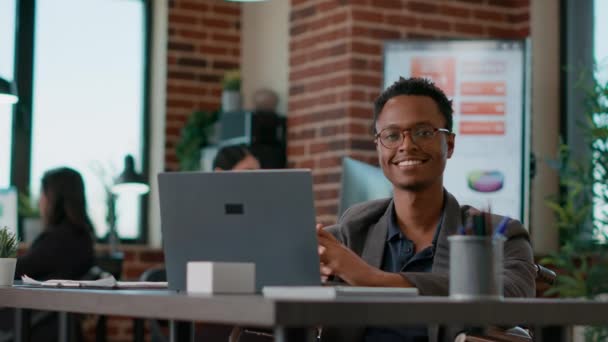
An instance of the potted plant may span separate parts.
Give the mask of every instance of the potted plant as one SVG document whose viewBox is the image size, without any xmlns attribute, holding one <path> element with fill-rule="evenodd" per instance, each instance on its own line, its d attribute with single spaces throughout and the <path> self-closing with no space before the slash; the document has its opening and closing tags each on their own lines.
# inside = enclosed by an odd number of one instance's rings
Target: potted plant
<svg viewBox="0 0 608 342">
<path fill-rule="evenodd" d="M 608 241 L 608 161 L 608 82 L 599 82 L 596 77 L 591 77 L 591 85 L 586 89 L 586 108 L 584 119 L 581 123 L 581 131 L 586 142 L 587 156 L 575 155 L 566 144 L 561 144 L 558 159 L 551 164 L 559 170 L 561 195 L 545 201 L 556 215 L 560 241 L 559 250 L 540 261 L 558 269 L 557 283 L 544 294 L 562 297 L 596 299 L 608 293 L 608 257 L 605 252 L 605 245 Z M 608 339 L 608 327 L 584 327 L 584 341 L 602 341 Z M 586 75 L 583 80 L 590 79 Z"/>
<path fill-rule="evenodd" d="M 0 229 L 0 286 L 12 286 L 13 282 L 17 258 L 16 258 L 18 243 L 15 235 L 6 227 Z"/>
<path fill-rule="evenodd" d="M 222 96 L 222 112 L 230 112 L 237 111 L 241 110 L 241 96 L 240 92 L 241 84 L 240 72 L 237 70 L 234 70 L 225 72 L 222 82 L 223 89 Z"/>
<path fill-rule="evenodd" d="M 219 112 L 195 111 L 188 119 L 185 125 L 182 129 L 180 138 L 176 146 L 176 155 L 179 161 L 181 171 L 191 171 L 200 170 L 201 166 L 201 150 L 205 147 L 210 144 L 215 129 L 214 125 L 218 120 Z"/>
</svg>

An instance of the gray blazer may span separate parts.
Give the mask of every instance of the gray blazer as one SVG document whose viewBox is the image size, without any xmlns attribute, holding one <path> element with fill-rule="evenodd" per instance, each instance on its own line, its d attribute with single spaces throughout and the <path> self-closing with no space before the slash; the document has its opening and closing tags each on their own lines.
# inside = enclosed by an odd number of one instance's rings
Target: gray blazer
<svg viewBox="0 0 608 342">
<path fill-rule="evenodd" d="M 389 215 L 393 200 L 389 198 L 367 202 L 353 206 L 347 210 L 336 225 L 327 228 L 334 236 L 365 260 L 369 264 L 377 268 L 381 267 L 388 227 Z M 445 191 L 445 210 L 437 243 L 431 272 L 424 273 L 416 272 L 402 272 L 402 276 L 417 287 L 421 295 L 432 296 L 447 296 L 449 292 L 449 251 L 448 236 L 456 234 L 458 229 L 475 209 L 469 206 L 461 206 L 452 195 Z M 505 234 L 507 240 L 504 245 L 504 296 L 509 297 L 535 297 L 535 269 L 533 261 L 533 254 L 528 234 L 519 221 L 511 220 Z M 342 328 L 327 327 L 323 329 L 322 341 L 359 341 L 363 340 L 364 327 Z M 453 333 L 456 328 L 439 331 L 438 326 L 430 326 L 429 331 L 430 341 L 453 341 Z M 498 215 L 492 215 L 492 226 L 496 227 L 503 217 Z"/>
</svg>

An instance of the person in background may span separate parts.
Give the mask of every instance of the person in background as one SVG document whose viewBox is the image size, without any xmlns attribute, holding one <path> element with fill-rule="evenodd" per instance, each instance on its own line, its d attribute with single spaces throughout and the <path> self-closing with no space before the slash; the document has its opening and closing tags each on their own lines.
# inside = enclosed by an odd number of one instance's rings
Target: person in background
<svg viewBox="0 0 608 342">
<path fill-rule="evenodd" d="M 15 275 L 16 279 L 20 279 L 22 275 L 26 275 L 37 280 L 60 279 L 79 279 L 85 275 L 94 264 L 94 250 L 93 227 L 86 211 L 86 203 L 84 183 L 80 174 L 75 170 L 65 167 L 48 170 L 42 177 L 39 205 L 43 226 L 43 232 L 37 237 L 24 255 L 18 257 Z"/>
<path fill-rule="evenodd" d="M 213 171 L 223 171 L 232 170 L 236 171 L 241 170 L 254 170 L 262 168 L 258 160 L 251 152 L 248 148 L 243 145 L 231 145 L 222 147 L 218 152 L 213 163 Z"/>
<path fill-rule="evenodd" d="M 80 174 L 75 170 L 65 167 L 48 170 L 42 177 L 39 205 L 43 226 L 43 230 L 24 254 L 18 257 L 16 267 L 15 278 L 20 279 L 23 274 L 37 280 L 60 279 L 81 279 L 91 268 L 94 264 L 94 242 L 93 227 L 86 211 L 86 201 L 84 183 Z M 32 311 L 31 340 L 39 342 L 53 342 L 58 341 L 57 317 L 55 313 L 36 311 Z M 3 308 L 0 312 L 0 340 L 12 334 L 14 311 Z M 80 329 L 77 329 L 76 340 L 82 340 Z"/>
<path fill-rule="evenodd" d="M 345 212 L 337 225 L 330 227 L 317 226 L 322 277 L 337 277 L 348 284 L 356 286 L 416 287 L 421 295 L 444 296 L 449 295 L 449 259 L 448 236 L 455 233 L 475 211 L 469 206 L 463 206 L 444 188 L 443 175 L 447 161 L 453 155 L 456 137 L 452 131 L 453 119 L 452 103 L 441 90 L 428 80 L 419 78 L 400 79 L 379 95 L 374 104 L 374 139 L 380 164 L 385 176 L 393 185 L 393 198 L 371 201 L 353 206 Z M 520 222 L 512 219 L 506 227 L 504 249 L 504 296 L 509 297 L 535 297 L 535 270 L 532 250 L 527 232 Z M 456 331 L 430 329 L 424 326 L 411 327 L 375 327 L 343 329 L 329 328 L 323 330 L 322 341 L 416 341 L 453 341 Z M 493 214 L 492 223 L 502 221 L 502 216 Z"/>
</svg>

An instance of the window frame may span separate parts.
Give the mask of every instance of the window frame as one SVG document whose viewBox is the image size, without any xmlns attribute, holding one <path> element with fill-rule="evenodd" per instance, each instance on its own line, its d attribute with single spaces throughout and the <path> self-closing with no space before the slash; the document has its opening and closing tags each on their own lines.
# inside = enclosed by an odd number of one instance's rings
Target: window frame
<svg viewBox="0 0 608 342">
<path fill-rule="evenodd" d="M 16 13 L 14 76 L 19 96 L 19 102 L 13 106 L 13 113 L 10 184 L 15 187 L 21 192 L 28 193 L 31 173 L 33 118 L 32 108 L 33 104 L 35 44 L 36 14 L 36 0 L 17 0 Z M 149 176 L 150 160 L 150 114 L 152 58 L 152 39 L 153 17 L 152 0 L 129 0 L 133 1 L 140 1 L 144 8 L 144 20 L 143 24 L 144 36 L 144 51 L 143 100 L 141 117 L 142 131 L 142 173 L 146 182 L 150 182 Z M 121 243 L 130 244 L 144 244 L 148 242 L 148 194 L 141 196 L 140 205 L 140 215 L 138 231 L 138 237 L 133 239 L 121 238 Z M 107 237 L 97 238 L 97 242 L 108 243 Z M 23 218 L 19 217 L 19 230 L 21 234 Z"/>
</svg>

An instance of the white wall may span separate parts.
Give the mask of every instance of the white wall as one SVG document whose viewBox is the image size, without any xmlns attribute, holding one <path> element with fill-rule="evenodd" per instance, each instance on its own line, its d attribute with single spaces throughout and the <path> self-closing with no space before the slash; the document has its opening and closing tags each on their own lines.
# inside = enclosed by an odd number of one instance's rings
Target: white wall
<svg viewBox="0 0 608 342">
<path fill-rule="evenodd" d="M 560 117 L 560 103 L 559 88 L 560 84 L 559 37 L 560 32 L 559 13 L 559 1 L 540 1 L 536 0 L 530 2 L 531 8 L 532 74 L 531 105 L 532 133 L 531 141 L 532 151 L 537 156 L 537 173 L 531 184 L 531 232 L 535 255 L 542 255 L 556 250 L 558 246 L 558 231 L 553 214 L 546 206 L 545 201 L 547 197 L 558 193 L 558 176 L 556 171 L 548 167 L 546 160 L 555 156 L 558 150 Z"/>
<path fill-rule="evenodd" d="M 168 0 L 157 0 L 153 2 L 153 16 L 152 40 L 151 72 L 150 117 L 150 147 L 149 157 L 150 159 L 148 176 L 151 188 L 149 198 L 148 207 L 148 245 L 156 247 L 161 247 L 160 210 L 158 196 L 158 192 L 157 173 L 164 171 L 165 143 L 166 97 L 166 76 L 168 16 Z"/>
<path fill-rule="evenodd" d="M 275 91 L 279 96 L 278 113 L 287 114 L 289 59 L 289 22 L 290 0 L 270 0 L 262 2 L 243 3 L 241 18 L 241 57 L 242 91 L 244 99 L 244 109 L 254 108 L 252 98 L 255 91 L 261 88 L 268 88 Z"/>
</svg>

